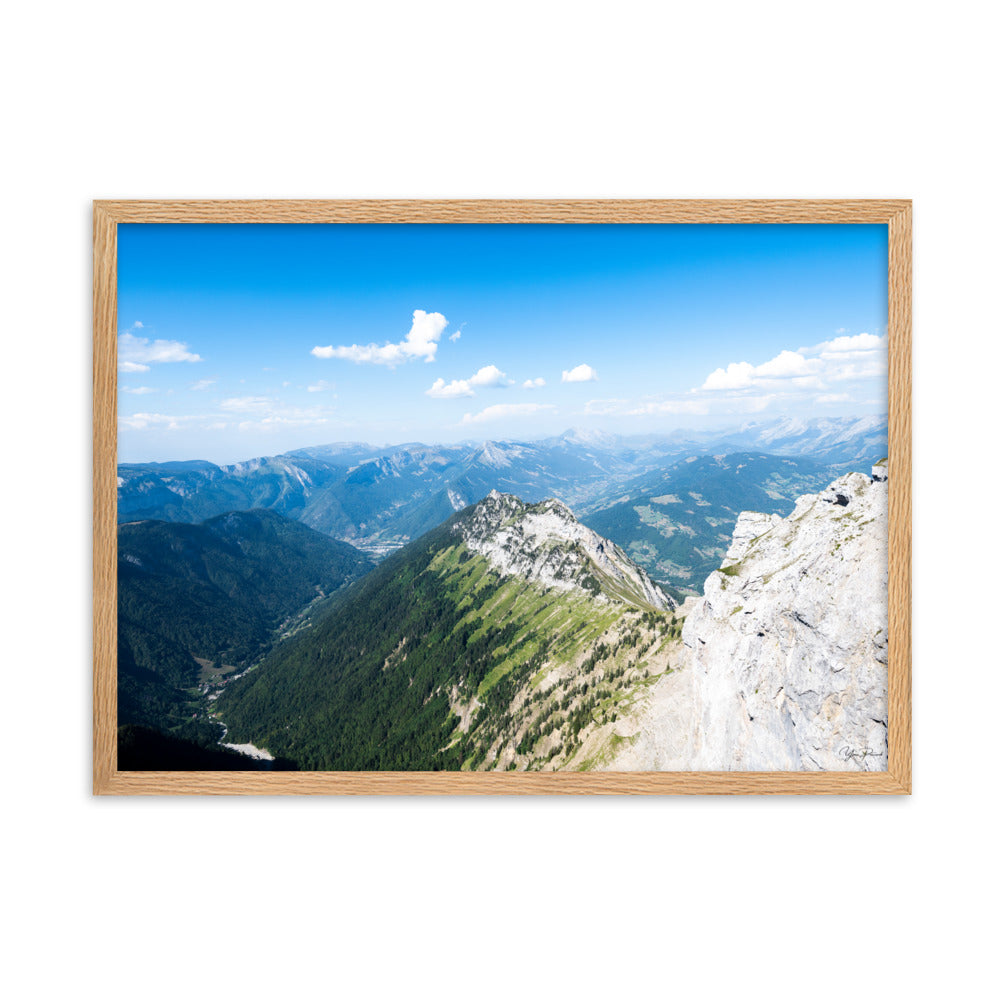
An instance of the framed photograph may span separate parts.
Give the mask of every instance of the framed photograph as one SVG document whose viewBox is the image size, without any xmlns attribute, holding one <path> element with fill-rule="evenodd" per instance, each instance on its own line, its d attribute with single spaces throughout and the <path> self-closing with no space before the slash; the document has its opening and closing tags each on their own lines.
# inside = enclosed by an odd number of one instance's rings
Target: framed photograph
<svg viewBox="0 0 1000 1000">
<path fill-rule="evenodd" d="M 906 794 L 910 792 L 910 472 L 911 204 L 907 201 L 101 201 L 94 204 L 94 792 L 100 794 Z"/>
</svg>

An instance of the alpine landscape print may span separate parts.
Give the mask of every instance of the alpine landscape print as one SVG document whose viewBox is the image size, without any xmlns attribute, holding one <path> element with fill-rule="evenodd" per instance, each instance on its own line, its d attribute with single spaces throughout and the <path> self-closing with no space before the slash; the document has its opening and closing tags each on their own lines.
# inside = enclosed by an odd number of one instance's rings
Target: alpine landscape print
<svg viewBox="0 0 1000 1000">
<path fill-rule="evenodd" d="M 860 224 L 122 224 L 118 225 L 117 761 L 123 771 L 886 771 L 888 743 L 888 533 L 887 226 Z"/>
</svg>

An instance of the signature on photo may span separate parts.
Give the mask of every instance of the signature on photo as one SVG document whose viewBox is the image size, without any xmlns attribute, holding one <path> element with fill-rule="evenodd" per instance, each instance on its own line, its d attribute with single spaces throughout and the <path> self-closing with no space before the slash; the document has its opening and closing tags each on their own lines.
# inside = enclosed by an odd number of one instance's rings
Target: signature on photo
<svg viewBox="0 0 1000 1000">
<path fill-rule="evenodd" d="M 881 750 L 876 750 L 870 747 L 857 748 L 848 746 L 844 746 L 839 753 L 840 757 L 845 760 L 853 760 L 861 768 L 867 770 L 868 768 L 867 762 L 868 758 L 877 758 L 883 755 Z"/>
</svg>

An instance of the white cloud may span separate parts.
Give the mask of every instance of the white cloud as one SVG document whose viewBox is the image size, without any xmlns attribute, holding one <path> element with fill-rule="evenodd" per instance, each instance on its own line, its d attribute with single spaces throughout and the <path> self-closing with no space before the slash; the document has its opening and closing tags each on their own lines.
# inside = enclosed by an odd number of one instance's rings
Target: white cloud
<svg viewBox="0 0 1000 1000">
<path fill-rule="evenodd" d="M 426 394 L 434 398 L 445 399 L 473 396 L 475 395 L 468 380 L 452 380 L 449 384 L 442 378 L 437 378 L 430 389 L 426 390 Z"/>
<path fill-rule="evenodd" d="M 333 384 L 321 379 L 317 382 L 308 386 L 307 387 L 307 391 L 312 393 L 319 392 L 324 392 L 332 389 L 336 386 Z"/>
<path fill-rule="evenodd" d="M 252 431 L 264 431 L 275 430 L 287 427 L 296 427 L 322 425 L 329 422 L 329 416 L 312 413 L 308 410 L 290 410 L 285 412 L 272 414 L 257 420 L 244 421 L 238 424 L 238 429 L 243 432 Z"/>
<path fill-rule="evenodd" d="M 829 341 L 795 350 L 783 350 L 758 366 L 746 361 L 733 362 L 710 373 L 701 386 L 688 392 L 641 400 L 626 410 L 629 415 L 713 415 L 758 413 L 778 402 L 795 405 L 828 405 L 852 402 L 858 393 L 851 385 L 846 392 L 842 384 L 883 377 L 887 374 L 886 338 L 862 332 L 853 336 L 840 335 Z M 585 410 L 589 413 L 618 413 L 624 411 L 617 400 L 592 400 Z"/>
<path fill-rule="evenodd" d="M 505 373 L 492 364 L 480 368 L 471 378 L 453 380 L 446 384 L 443 378 L 438 378 L 426 392 L 430 397 L 445 399 L 476 395 L 472 387 L 501 387 L 511 384 L 512 380 L 508 379 Z"/>
<path fill-rule="evenodd" d="M 647 402 L 634 409 L 629 411 L 630 415 L 706 415 L 716 413 L 728 413 L 741 414 L 758 413 L 765 409 L 778 397 L 774 394 L 756 396 L 740 395 L 721 397 L 687 397 Z"/>
<path fill-rule="evenodd" d="M 202 360 L 200 356 L 189 351 L 187 344 L 176 341 L 158 339 L 153 341 L 126 332 L 118 336 L 118 366 L 120 371 L 132 373 L 149 370 L 149 365 L 155 363 L 188 362 L 197 362 Z"/>
<path fill-rule="evenodd" d="M 690 414 L 704 415 L 710 412 L 710 402 L 706 399 L 673 399 L 658 401 L 648 402 L 628 411 L 630 415 Z"/>
<path fill-rule="evenodd" d="M 825 360 L 863 357 L 887 348 L 886 338 L 866 333 L 862 333 L 854 336 L 841 336 L 820 344 L 813 348 L 804 350 L 817 352 L 820 358 Z"/>
<path fill-rule="evenodd" d="M 775 357 L 757 366 L 745 361 L 731 363 L 725 368 L 718 368 L 707 377 L 700 391 L 711 392 L 748 390 L 753 388 L 787 391 L 823 390 L 831 382 L 879 377 L 886 373 L 886 338 L 863 333 L 853 336 L 839 336 L 830 341 L 793 351 L 783 350 Z"/>
<path fill-rule="evenodd" d="M 386 365 L 392 367 L 421 357 L 427 362 L 434 362 L 440 337 L 448 322 L 441 313 L 428 313 L 422 310 L 415 310 L 410 331 L 401 342 L 395 343 L 341 346 L 314 347 L 311 352 L 317 358 L 337 358 L 352 361 L 359 364 L 366 363 Z"/>
<path fill-rule="evenodd" d="M 818 359 L 808 359 L 798 352 L 784 350 L 772 359 L 758 366 L 745 362 L 732 363 L 725 369 L 717 369 L 709 375 L 703 385 L 701 390 L 710 391 L 744 389 L 759 385 L 785 380 L 797 381 L 802 385 L 809 381 L 818 387 L 817 374 L 823 366 Z"/>
<path fill-rule="evenodd" d="M 814 359 L 806 359 L 801 353 L 783 350 L 774 358 L 758 366 L 755 371 L 755 375 L 759 378 L 766 378 L 777 379 L 807 377 L 814 375 L 819 366 Z"/>
<path fill-rule="evenodd" d="M 542 411 L 551 411 L 556 408 L 550 404 L 496 404 L 488 407 L 476 414 L 466 413 L 462 420 L 462 424 L 470 424 L 486 422 L 505 418 L 530 416 Z"/>
<path fill-rule="evenodd" d="M 728 390 L 746 388 L 752 385 L 754 366 L 747 362 L 736 362 L 729 364 L 726 369 L 718 368 L 708 376 L 702 387 L 703 390 Z"/>
<path fill-rule="evenodd" d="M 263 410 L 271 405 L 274 401 L 268 397 L 252 396 L 225 399 L 219 404 L 220 408 L 228 412 L 251 412 Z"/>
<path fill-rule="evenodd" d="M 245 419 L 235 425 L 241 432 L 268 432 L 284 428 L 312 426 L 328 424 L 336 409 L 330 406 L 293 407 L 283 405 L 276 400 L 259 397 L 249 397 L 245 399 L 226 401 L 237 405 L 229 407 L 230 412 L 239 412 L 245 414 Z"/>
<path fill-rule="evenodd" d="M 597 380 L 597 374 L 595 370 L 587 364 L 581 364 L 570 370 L 564 370 L 562 373 L 562 382 L 585 382 Z"/>
<path fill-rule="evenodd" d="M 134 430 L 156 429 L 177 430 L 182 427 L 209 430 L 219 430 L 234 426 L 242 431 L 271 431 L 285 427 L 298 427 L 328 424 L 335 413 L 335 408 L 328 406 L 300 407 L 289 407 L 267 397 L 242 397 L 223 400 L 216 412 L 181 416 L 155 413 L 141 413 L 120 416 L 119 428 Z M 233 414 L 243 418 L 241 422 L 232 424 L 227 421 Z"/>
<path fill-rule="evenodd" d="M 584 408 L 584 412 L 589 415 L 608 415 L 622 413 L 629 404 L 629 400 L 619 399 L 595 399 L 587 402 Z"/>
<path fill-rule="evenodd" d="M 826 377 L 832 382 L 853 381 L 886 376 L 888 369 L 886 356 L 868 358 L 860 362 L 842 363 L 832 367 Z"/>
<path fill-rule="evenodd" d="M 154 388 L 146 386 L 133 387 L 126 387 L 122 386 L 122 391 L 130 394 L 141 395 L 153 393 L 156 391 Z"/>
<path fill-rule="evenodd" d="M 523 384 L 523 388 L 528 389 L 534 389 L 543 387 L 547 384 L 543 377 L 526 380 Z"/>
<path fill-rule="evenodd" d="M 448 339 L 453 342 L 457 341 L 461 338 L 462 330 L 461 328 L 450 335 Z"/>
<path fill-rule="evenodd" d="M 132 325 L 131 329 L 141 329 L 145 326 L 141 321 L 137 320 Z"/>
<path fill-rule="evenodd" d="M 821 366 L 821 374 L 824 379 L 831 382 L 855 381 L 886 377 L 888 372 L 888 340 L 886 336 L 879 336 L 865 332 L 852 336 L 840 336 L 812 347 L 800 349 L 801 353 L 816 355 Z"/>
<path fill-rule="evenodd" d="M 215 384 L 216 380 L 214 379 L 202 379 L 196 381 L 189 386 L 190 391 L 199 391 L 204 390 Z"/>
<path fill-rule="evenodd" d="M 211 418 L 205 415 L 183 415 L 185 416 L 153 413 L 138 413 L 119 417 L 119 427 L 136 430 L 146 429 L 152 426 L 163 427 L 168 430 L 178 430 L 183 425 L 190 425 L 196 422 L 204 421 Z"/>
<path fill-rule="evenodd" d="M 512 380 L 508 379 L 505 373 L 500 370 L 493 364 L 480 368 L 469 380 L 470 385 L 475 386 L 501 386 L 510 384 Z"/>
</svg>

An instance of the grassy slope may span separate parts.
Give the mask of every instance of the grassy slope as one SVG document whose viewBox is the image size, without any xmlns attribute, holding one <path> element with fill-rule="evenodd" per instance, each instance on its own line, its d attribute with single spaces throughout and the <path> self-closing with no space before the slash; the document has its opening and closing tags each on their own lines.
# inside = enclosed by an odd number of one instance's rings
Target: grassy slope
<svg viewBox="0 0 1000 1000">
<path fill-rule="evenodd" d="M 478 767 L 582 766 L 572 757 L 594 725 L 620 711 L 632 688 L 641 689 L 652 669 L 642 657 L 677 638 L 672 618 L 614 601 L 596 600 L 585 592 L 546 591 L 517 578 L 500 578 L 483 557 L 472 555 L 450 530 L 452 520 L 390 558 L 354 587 L 311 629 L 275 650 L 259 669 L 233 684 L 217 703 L 234 742 L 251 741 L 308 769 L 447 769 Z"/>
</svg>

